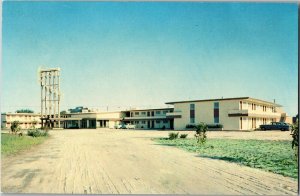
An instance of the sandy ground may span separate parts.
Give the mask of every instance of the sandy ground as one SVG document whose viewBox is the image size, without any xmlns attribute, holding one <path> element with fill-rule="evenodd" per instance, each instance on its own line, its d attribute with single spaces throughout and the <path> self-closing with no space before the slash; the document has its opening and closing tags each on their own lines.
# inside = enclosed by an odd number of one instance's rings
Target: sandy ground
<svg viewBox="0 0 300 196">
<path fill-rule="evenodd" d="M 287 177 L 219 160 L 213 160 L 199 157 L 195 154 L 174 147 L 159 145 L 149 139 L 153 137 L 167 136 L 168 131 L 125 131 L 99 129 L 97 130 L 73 130 L 51 131 L 51 138 L 41 145 L 31 150 L 12 157 L 2 157 L 2 174 L 1 182 L 2 192 L 9 193 L 69 193 L 124 194 L 137 193 L 152 194 L 204 194 L 254 195 L 263 194 L 272 195 L 297 194 L 297 181 Z M 209 132 L 208 137 L 266 139 L 290 139 L 290 132 L 272 132 Z"/>
</svg>

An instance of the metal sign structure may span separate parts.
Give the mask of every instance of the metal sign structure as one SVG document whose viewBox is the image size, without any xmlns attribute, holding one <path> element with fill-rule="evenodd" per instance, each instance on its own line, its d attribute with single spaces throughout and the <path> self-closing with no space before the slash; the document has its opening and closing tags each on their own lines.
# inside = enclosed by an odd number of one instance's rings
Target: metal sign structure
<svg viewBox="0 0 300 196">
<path fill-rule="evenodd" d="M 43 69 L 39 70 L 40 81 L 41 89 L 41 119 L 42 127 L 46 127 L 51 128 L 57 127 L 60 128 L 60 68 L 52 68 L 48 69 Z"/>
</svg>

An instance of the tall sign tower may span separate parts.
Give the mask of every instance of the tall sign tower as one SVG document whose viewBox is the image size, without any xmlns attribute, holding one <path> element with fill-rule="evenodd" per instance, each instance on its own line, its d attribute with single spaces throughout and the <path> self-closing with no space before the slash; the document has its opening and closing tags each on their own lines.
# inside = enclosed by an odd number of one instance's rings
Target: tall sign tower
<svg viewBox="0 0 300 196">
<path fill-rule="evenodd" d="M 43 69 L 39 70 L 40 81 L 41 87 L 41 119 L 42 127 L 46 126 L 50 128 L 55 128 L 53 127 L 58 126 L 59 129 L 60 127 L 60 68 L 52 68 L 48 69 Z"/>
</svg>

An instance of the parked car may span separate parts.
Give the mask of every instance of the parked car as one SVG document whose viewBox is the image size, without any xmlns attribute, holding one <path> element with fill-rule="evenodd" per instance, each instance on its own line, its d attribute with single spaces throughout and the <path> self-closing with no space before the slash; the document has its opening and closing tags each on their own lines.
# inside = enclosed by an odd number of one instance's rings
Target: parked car
<svg viewBox="0 0 300 196">
<path fill-rule="evenodd" d="M 127 124 L 126 127 L 128 129 L 135 129 L 136 127 L 136 125 L 131 124 Z"/>
<path fill-rule="evenodd" d="M 126 126 L 124 124 L 120 124 L 115 127 L 118 129 L 126 129 Z"/>
<path fill-rule="evenodd" d="M 287 123 L 279 122 L 271 122 L 271 124 L 261 125 L 260 124 L 260 129 L 263 130 L 276 130 L 287 131 L 291 128 L 290 127 Z"/>
</svg>

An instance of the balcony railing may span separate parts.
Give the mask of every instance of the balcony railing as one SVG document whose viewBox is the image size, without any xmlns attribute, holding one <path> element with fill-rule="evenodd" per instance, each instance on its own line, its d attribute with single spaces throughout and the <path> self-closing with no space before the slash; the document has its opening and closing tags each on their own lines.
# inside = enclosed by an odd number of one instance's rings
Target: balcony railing
<svg viewBox="0 0 300 196">
<path fill-rule="evenodd" d="M 172 112 L 166 113 L 166 117 L 169 118 L 181 118 L 182 117 L 182 113 L 178 111 L 176 111 Z"/>
<path fill-rule="evenodd" d="M 248 110 L 229 110 L 228 112 L 228 116 L 247 116 L 248 114 Z"/>
<path fill-rule="evenodd" d="M 265 112 L 254 110 L 230 110 L 228 111 L 228 115 L 229 117 L 242 116 L 257 117 L 268 118 L 279 118 L 281 115 L 281 113 L 271 112 Z"/>
</svg>

